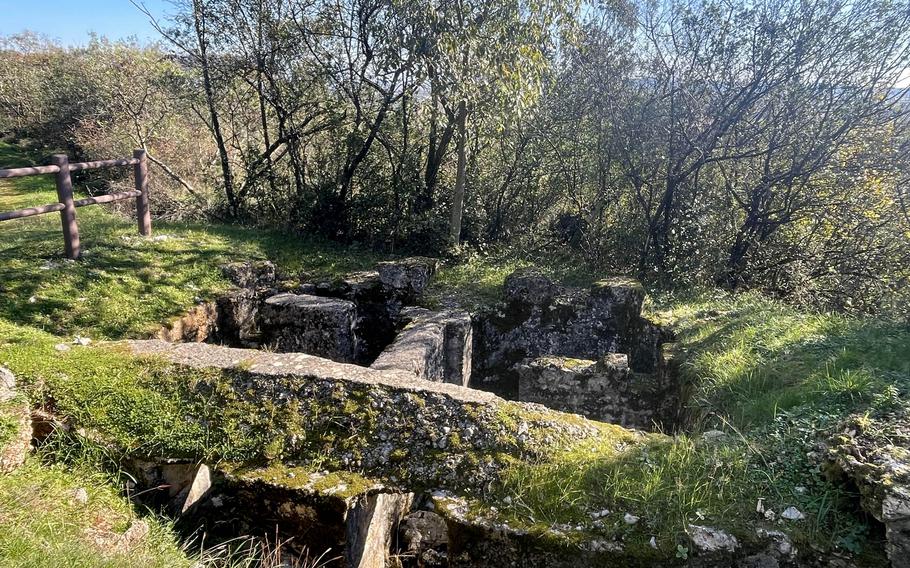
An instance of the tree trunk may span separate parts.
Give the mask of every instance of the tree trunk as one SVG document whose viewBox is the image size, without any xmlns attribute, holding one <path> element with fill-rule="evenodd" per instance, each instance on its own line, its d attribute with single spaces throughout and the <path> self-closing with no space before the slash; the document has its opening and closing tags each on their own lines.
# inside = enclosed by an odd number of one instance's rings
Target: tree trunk
<svg viewBox="0 0 910 568">
<path fill-rule="evenodd" d="M 465 193 L 467 159 L 466 158 L 466 122 L 467 114 L 466 101 L 460 101 L 457 116 L 457 128 L 458 132 L 457 145 L 457 166 L 456 181 L 453 196 L 449 232 L 449 240 L 451 245 L 456 246 L 460 244 Z"/>
<path fill-rule="evenodd" d="M 218 150 L 225 189 L 225 194 L 228 202 L 230 215 L 235 218 L 238 213 L 238 205 L 234 191 L 233 178 L 226 143 L 222 132 L 212 84 L 209 63 L 207 56 L 207 43 L 203 8 L 200 0 L 194 0 L 193 6 L 194 26 L 200 52 L 200 59 L 202 70 L 204 91 L 212 125 L 212 129 Z"/>
</svg>

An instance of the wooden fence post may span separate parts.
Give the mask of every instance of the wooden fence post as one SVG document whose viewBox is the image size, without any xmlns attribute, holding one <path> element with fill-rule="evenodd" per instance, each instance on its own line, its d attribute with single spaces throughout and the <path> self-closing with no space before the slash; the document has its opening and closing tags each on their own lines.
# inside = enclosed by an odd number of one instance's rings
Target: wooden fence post
<svg viewBox="0 0 910 568">
<path fill-rule="evenodd" d="M 135 180 L 135 189 L 141 193 L 136 199 L 136 203 L 139 231 L 142 236 L 151 236 L 152 232 L 149 203 L 148 182 L 148 163 L 147 154 L 144 149 L 136 149 L 133 156 L 140 161 L 134 166 Z"/>
<path fill-rule="evenodd" d="M 78 259 L 80 255 L 80 240 L 76 217 L 76 210 L 73 198 L 73 189 L 69 166 L 68 156 L 64 154 L 57 154 L 52 156 L 52 164 L 60 168 L 56 175 L 56 188 L 59 202 L 65 206 L 60 212 L 66 257 L 70 259 Z"/>
</svg>

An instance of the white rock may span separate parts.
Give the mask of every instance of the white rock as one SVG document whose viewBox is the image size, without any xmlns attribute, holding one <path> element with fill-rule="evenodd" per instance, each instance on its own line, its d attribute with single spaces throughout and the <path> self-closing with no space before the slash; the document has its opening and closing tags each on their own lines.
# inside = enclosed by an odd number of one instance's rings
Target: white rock
<svg viewBox="0 0 910 568">
<path fill-rule="evenodd" d="M 739 544 L 735 537 L 719 529 L 710 527 L 690 524 L 688 527 L 688 533 L 694 547 L 699 551 L 704 553 L 723 552 L 733 552 L 738 548 Z"/>
<path fill-rule="evenodd" d="M 769 521 L 773 522 L 776 518 L 776 514 L 773 510 L 769 509 L 764 512 L 764 518 Z"/>
<path fill-rule="evenodd" d="M 624 518 L 624 522 L 629 525 L 633 525 L 639 522 L 640 518 L 640 517 L 633 515 L 629 513 L 625 513 Z"/>
<path fill-rule="evenodd" d="M 728 437 L 727 433 L 719 430 L 707 430 L 702 435 L 702 439 L 707 442 L 720 442 L 726 440 Z"/>
<path fill-rule="evenodd" d="M 612 512 L 608 509 L 602 509 L 604 510 L 594 512 L 592 513 L 591 514 L 592 519 L 600 519 L 610 514 Z"/>
<path fill-rule="evenodd" d="M 33 304 L 34 304 L 37 302 L 37 298 L 36 296 L 32 296 L 28 298 L 28 303 Z"/>
<path fill-rule="evenodd" d="M 805 515 L 795 507 L 791 506 L 784 510 L 780 515 L 780 517 L 786 520 L 796 521 L 797 520 L 805 520 Z"/>
<path fill-rule="evenodd" d="M 658 548 L 655 536 L 652 536 L 649 541 L 649 546 L 650 544 L 651 548 L 656 549 Z"/>
<path fill-rule="evenodd" d="M 89 497 L 87 492 L 85 488 L 79 487 L 73 491 L 73 497 L 74 501 L 80 504 L 84 505 L 88 503 Z"/>
<path fill-rule="evenodd" d="M 93 341 L 89 338 L 80 336 L 76 336 L 73 341 L 73 345 L 74 344 L 82 346 L 87 346 L 91 344 Z"/>
<path fill-rule="evenodd" d="M 62 352 L 70 351 L 70 346 L 66 344 L 62 343 L 59 343 L 55 345 L 55 350 Z"/>
</svg>

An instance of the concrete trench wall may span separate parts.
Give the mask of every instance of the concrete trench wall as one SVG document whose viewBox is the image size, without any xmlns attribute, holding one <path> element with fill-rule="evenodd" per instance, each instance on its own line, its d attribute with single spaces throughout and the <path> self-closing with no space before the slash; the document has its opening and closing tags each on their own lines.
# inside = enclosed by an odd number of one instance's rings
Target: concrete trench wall
<svg viewBox="0 0 910 568">
<path fill-rule="evenodd" d="M 231 346 L 257 347 L 279 352 L 300 352 L 383 370 L 401 370 L 423 380 L 445 382 L 486 390 L 512 400 L 535 402 L 555 409 L 633 428 L 675 430 L 686 391 L 678 378 L 671 332 L 641 316 L 644 291 L 638 282 L 623 278 L 606 279 L 586 288 L 565 287 L 532 270 L 519 270 L 506 278 L 502 302 L 470 312 L 460 309 L 430 310 L 414 306 L 437 268 L 433 259 L 414 258 L 378 264 L 376 271 L 357 272 L 333 281 L 296 283 L 281 279 L 271 262 L 229 265 L 224 271 L 239 288 L 210 303 L 202 304 L 159 334 L 163 340 L 218 343 Z"/>
</svg>

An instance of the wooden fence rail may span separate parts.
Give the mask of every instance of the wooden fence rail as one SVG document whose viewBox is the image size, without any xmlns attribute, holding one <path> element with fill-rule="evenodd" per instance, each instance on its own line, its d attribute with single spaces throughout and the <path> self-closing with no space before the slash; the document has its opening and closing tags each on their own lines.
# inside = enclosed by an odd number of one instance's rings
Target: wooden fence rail
<svg viewBox="0 0 910 568">
<path fill-rule="evenodd" d="M 80 241 L 78 227 L 76 220 L 76 208 L 86 206 L 119 201 L 130 198 L 136 198 L 139 233 L 144 236 L 150 236 L 152 231 L 149 207 L 148 178 L 148 159 L 144 149 L 136 149 L 132 159 L 121 159 L 75 163 L 71 164 L 65 154 L 54 155 L 51 159 L 52 165 L 9 169 L 0 169 L 0 179 L 50 174 L 55 174 L 58 203 L 5 212 L 0 212 L 0 222 L 60 211 L 66 257 L 76 260 L 80 255 Z M 135 190 L 114 193 L 100 196 L 74 200 L 71 172 L 125 166 L 134 166 Z"/>
</svg>

